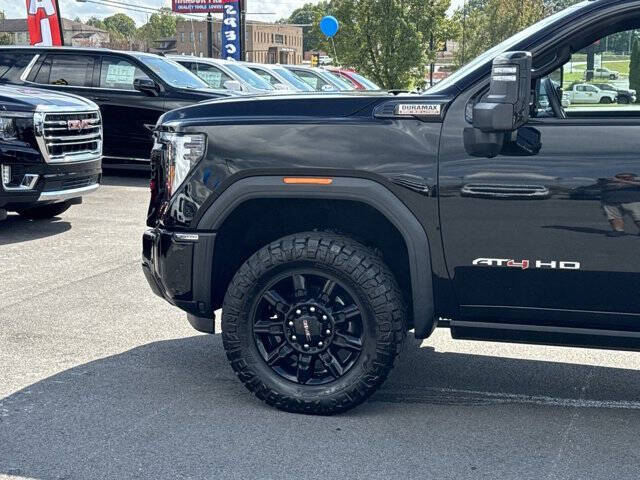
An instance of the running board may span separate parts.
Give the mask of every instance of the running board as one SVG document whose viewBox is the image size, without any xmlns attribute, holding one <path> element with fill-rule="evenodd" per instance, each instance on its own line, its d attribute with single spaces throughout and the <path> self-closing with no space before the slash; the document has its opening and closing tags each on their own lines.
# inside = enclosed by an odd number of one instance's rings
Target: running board
<svg viewBox="0 0 640 480">
<path fill-rule="evenodd" d="M 595 329 L 504 323 L 491 322 L 450 320 L 451 335 L 455 339 L 475 340 L 562 346 L 640 351 L 640 331 L 630 331 Z"/>
</svg>

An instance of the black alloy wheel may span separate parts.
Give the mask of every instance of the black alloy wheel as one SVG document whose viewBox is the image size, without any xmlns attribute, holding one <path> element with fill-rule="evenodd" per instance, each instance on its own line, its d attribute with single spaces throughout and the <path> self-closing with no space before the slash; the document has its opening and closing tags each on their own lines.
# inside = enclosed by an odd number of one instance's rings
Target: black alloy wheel
<svg viewBox="0 0 640 480">
<path fill-rule="evenodd" d="M 350 409 L 366 400 L 386 379 L 401 348 L 406 332 L 404 302 L 393 274 L 375 252 L 347 236 L 323 232 L 306 232 L 282 238 L 260 249 L 240 267 L 228 287 L 223 304 L 222 328 L 223 344 L 232 367 L 245 386 L 263 401 L 285 411 L 316 414 L 334 414 Z"/>
<path fill-rule="evenodd" d="M 287 272 L 275 278 L 263 291 L 252 313 L 254 341 L 263 359 L 277 374 L 293 382 L 311 385 L 323 384 L 339 379 L 351 369 L 362 351 L 364 332 L 362 321 L 362 308 L 355 299 L 355 295 L 336 279 L 323 272 L 303 270 Z"/>
</svg>

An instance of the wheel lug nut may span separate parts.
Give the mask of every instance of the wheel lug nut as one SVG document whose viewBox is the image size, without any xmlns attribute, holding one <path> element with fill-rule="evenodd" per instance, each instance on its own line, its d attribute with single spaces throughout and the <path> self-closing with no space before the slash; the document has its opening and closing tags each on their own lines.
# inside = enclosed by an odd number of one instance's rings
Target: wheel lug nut
<svg viewBox="0 0 640 480">
<path fill-rule="evenodd" d="M 291 328 L 292 327 L 294 326 L 294 322 L 293 321 L 289 321 L 288 324 Z"/>
<path fill-rule="evenodd" d="M 295 313 L 297 314 L 295 315 L 300 315 L 302 313 L 300 309 L 297 309 Z"/>
<path fill-rule="evenodd" d="M 323 315 L 322 318 L 323 320 L 327 320 L 328 319 L 327 315 Z"/>
<path fill-rule="evenodd" d="M 292 335 L 291 338 L 292 341 L 296 341 L 297 339 L 296 335 Z"/>
<path fill-rule="evenodd" d="M 318 344 L 318 347 L 323 347 L 323 345 L 324 345 L 322 341 L 321 340 Z"/>
<path fill-rule="evenodd" d="M 308 344 L 304 344 L 303 347 L 303 348 L 308 349 L 309 347 L 309 345 Z"/>
<path fill-rule="evenodd" d="M 313 312 L 315 312 L 315 307 L 311 306 L 313 307 L 310 307 L 310 311 Z"/>
<path fill-rule="evenodd" d="M 327 329 L 326 332 L 327 335 L 330 335 L 331 334 L 331 330 L 329 329 Z"/>
</svg>

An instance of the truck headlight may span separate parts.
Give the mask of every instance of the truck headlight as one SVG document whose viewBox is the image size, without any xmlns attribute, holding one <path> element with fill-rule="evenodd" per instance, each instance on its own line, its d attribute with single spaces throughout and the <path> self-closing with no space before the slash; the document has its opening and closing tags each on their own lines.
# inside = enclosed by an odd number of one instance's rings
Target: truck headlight
<svg viewBox="0 0 640 480">
<path fill-rule="evenodd" d="M 189 134 L 160 132 L 159 137 L 159 142 L 165 145 L 165 174 L 166 188 L 169 196 L 173 195 L 182 184 L 190 171 L 204 156 L 206 147 L 206 135 L 198 133 Z"/>
<path fill-rule="evenodd" d="M 0 141 L 5 141 L 5 142 L 17 140 L 18 138 L 18 132 L 17 117 L 10 115 L 12 114 L 0 114 Z"/>
</svg>

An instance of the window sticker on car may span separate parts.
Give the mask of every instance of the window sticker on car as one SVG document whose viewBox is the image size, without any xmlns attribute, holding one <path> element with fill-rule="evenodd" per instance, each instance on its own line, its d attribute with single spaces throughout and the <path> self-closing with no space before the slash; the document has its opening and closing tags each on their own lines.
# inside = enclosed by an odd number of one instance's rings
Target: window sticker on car
<svg viewBox="0 0 640 480">
<path fill-rule="evenodd" d="M 108 68 L 106 79 L 106 83 L 111 84 L 133 84 L 135 75 L 135 67 L 128 65 L 119 65 L 111 64 Z"/>
</svg>

